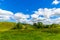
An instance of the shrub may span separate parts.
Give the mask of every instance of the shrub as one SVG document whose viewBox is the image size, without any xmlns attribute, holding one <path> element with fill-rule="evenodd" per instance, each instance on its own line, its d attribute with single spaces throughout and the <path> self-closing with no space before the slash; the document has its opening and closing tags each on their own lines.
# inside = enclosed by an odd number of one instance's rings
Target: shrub
<svg viewBox="0 0 60 40">
<path fill-rule="evenodd" d="M 22 25 L 19 21 L 17 24 L 16 22 L 16 26 L 15 24 L 14 28 L 11 29 L 22 29 Z"/>
<path fill-rule="evenodd" d="M 32 24 L 37 28 L 43 28 L 44 26 L 42 22 L 40 22 Z"/>
</svg>

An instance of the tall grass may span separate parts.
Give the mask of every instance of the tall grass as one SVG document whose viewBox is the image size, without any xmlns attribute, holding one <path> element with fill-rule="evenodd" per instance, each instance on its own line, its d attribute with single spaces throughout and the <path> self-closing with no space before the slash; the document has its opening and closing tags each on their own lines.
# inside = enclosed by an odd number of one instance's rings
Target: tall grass
<svg viewBox="0 0 60 40">
<path fill-rule="evenodd" d="M 48 25 L 43 25 L 42 23 L 42 26 L 39 22 L 39 26 L 37 23 L 36 27 L 34 23 L 34 25 L 26 24 L 19 23 L 11 22 L 0 22 L 0 40 L 60 40 L 60 25 L 58 24 L 54 25 L 56 24 Z"/>
</svg>

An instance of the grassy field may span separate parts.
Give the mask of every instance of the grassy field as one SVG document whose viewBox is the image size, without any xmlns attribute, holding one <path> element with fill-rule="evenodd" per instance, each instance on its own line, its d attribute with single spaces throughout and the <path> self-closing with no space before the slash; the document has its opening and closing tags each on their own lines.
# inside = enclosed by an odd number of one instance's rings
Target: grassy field
<svg viewBox="0 0 60 40">
<path fill-rule="evenodd" d="M 24 30 L 20 29 L 14 29 L 14 28 L 16 25 L 16 23 L 10 22 L 0 22 L 0 40 L 60 40 L 60 28 L 44 28 L 40 29 L 34 28 L 34 26 L 26 24 L 22 25 L 22 24 L 19 25 L 23 27 Z M 24 29 L 25 26 L 27 28 Z"/>
<path fill-rule="evenodd" d="M 39 30 L 34 30 L 36 31 L 30 30 L 32 31 L 28 30 L 23 31 L 19 30 L 21 31 L 17 30 L 10 30 L 12 31 L 0 32 L 0 40 L 60 40 L 60 34 L 58 33 L 54 34 L 56 33 L 52 33 L 42 32 Z"/>
</svg>

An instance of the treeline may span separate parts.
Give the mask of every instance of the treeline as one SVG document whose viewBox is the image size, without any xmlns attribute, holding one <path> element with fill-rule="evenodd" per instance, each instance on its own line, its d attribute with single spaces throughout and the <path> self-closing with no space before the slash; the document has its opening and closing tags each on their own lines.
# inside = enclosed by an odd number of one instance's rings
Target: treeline
<svg viewBox="0 0 60 40">
<path fill-rule="evenodd" d="M 38 28 L 55 28 L 60 27 L 60 24 L 52 24 L 46 25 L 41 22 L 37 22 L 39 23 L 35 23 L 32 25 Z"/>
<path fill-rule="evenodd" d="M 12 22 L 0 22 L 0 31 L 3 30 L 17 30 L 15 29 L 22 30 L 26 30 L 24 29 L 29 30 L 37 30 L 35 29 L 43 31 L 44 32 L 57 32 L 55 33 L 60 32 L 60 24 L 55 24 L 45 25 L 41 22 L 35 23 L 33 25 L 21 23 L 19 21 L 18 23 Z M 41 30 L 41 29 L 42 29 L 43 30 Z"/>
<path fill-rule="evenodd" d="M 54 24 L 46 25 L 41 22 L 35 23 L 33 25 L 27 24 L 25 24 L 19 22 L 19 23 L 16 24 L 16 28 L 18 28 L 19 29 L 23 27 L 23 24 L 26 29 L 27 26 L 25 25 L 30 25 L 27 27 L 31 26 L 29 27 L 34 27 L 38 29 L 41 28 L 60 28 L 60 24 Z"/>
<path fill-rule="evenodd" d="M 33 25 L 21 23 L 19 21 L 18 23 L 12 22 L 0 22 L 0 27 L 4 27 L 2 26 L 6 27 L 4 26 L 8 27 L 12 27 L 13 29 L 13 27 L 17 29 L 27 28 L 30 27 L 39 29 L 40 28 L 60 28 L 60 24 L 54 24 L 46 25 L 41 22 L 35 23 Z"/>
<path fill-rule="evenodd" d="M 35 23 L 32 25 L 28 24 L 24 24 L 19 22 L 20 23 L 16 23 L 16 26 L 12 29 L 17 29 L 26 30 L 24 29 L 29 30 L 37 30 L 42 32 L 55 33 L 60 33 L 60 24 L 55 24 L 45 25 L 41 22 Z"/>
</svg>

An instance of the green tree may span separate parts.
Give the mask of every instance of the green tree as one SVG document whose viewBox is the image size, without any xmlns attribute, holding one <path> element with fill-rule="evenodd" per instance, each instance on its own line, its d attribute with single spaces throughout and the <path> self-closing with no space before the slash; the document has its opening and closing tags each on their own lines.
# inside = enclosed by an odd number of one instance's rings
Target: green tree
<svg viewBox="0 0 60 40">
<path fill-rule="evenodd" d="M 50 25 L 45 25 L 44 29 L 45 28 L 50 28 L 52 26 Z"/>
<path fill-rule="evenodd" d="M 51 27 L 53 28 L 60 27 L 60 25 L 58 24 L 52 24 Z"/>
<path fill-rule="evenodd" d="M 34 23 L 33 25 L 38 28 L 43 28 L 43 26 L 44 26 L 42 22 L 37 22 L 39 23 Z"/>
<path fill-rule="evenodd" d="M 15 27 L 12 29 L 22 29 L 23 24 L 19 22 L 17 23 L 16 23 Z"/>
</svg>

